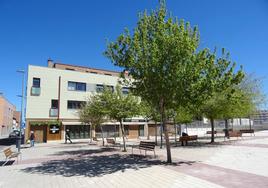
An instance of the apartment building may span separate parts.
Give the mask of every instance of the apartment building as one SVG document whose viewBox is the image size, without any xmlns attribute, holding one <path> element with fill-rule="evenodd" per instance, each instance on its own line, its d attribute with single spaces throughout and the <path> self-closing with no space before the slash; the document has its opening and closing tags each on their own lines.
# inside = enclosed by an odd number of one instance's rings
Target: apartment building
<svg viewBox="0 0 268 188">
<path fill-rule="evenodd" d="M 14 119 L 16 123 L 16 106 L 11 103 L 1 94 L 0 97 L 0 137 L 3 136 L 7 136 L 13 129 L 16 124 L 14 126 Z"/>
<path fill-rule="evenodd" d="M 252 116 L 253 119 L 255 124 L 260 125 L 268 125 L 268 110 L 260 110 L 258 111 L 254 114 Z"/>
<path fill-rule="evenodd" d="M 30 131 L 34 131 L 37 142 L 45 142 L 51 140 L 61 140 L 65 138 L 65 133 L 66 129 L 69 129 L 73 139 L 88 138 L 90 137 L 90 125 L 86 125 L 79 120 L 79 109 L 82 104 L 85 103 L 90 96 L 103 91 L 104 87 L 105 86 L 113 88 L 118 84 L 120 72 L 111 71 L 78 66 L 55 63 L 51 60 L 48 60 L 48 66 L 45 67 L 30 65 L 28 67 L 27 96 L 26 111 L 26 125 L 25 138 L 28 139 Z M 149 134 L 149 130 L 153 134 L 155 133 L 154 129 L 149 127 L 146 121 L 142 118 L 132 118 L 124 122 L 126 133 L 131 137 L 135 138 Z M 112 136 L 115 134 L 119 135 L 119 122 L 107 122 L 103 124 L 104 132 L 106 137 Z M 122 88 L 123 93 L 128 94 L 128 88 L 126 87 Z M 99 129 L 97 129 L 96 136 L 98 136 Z"/>
</svg>

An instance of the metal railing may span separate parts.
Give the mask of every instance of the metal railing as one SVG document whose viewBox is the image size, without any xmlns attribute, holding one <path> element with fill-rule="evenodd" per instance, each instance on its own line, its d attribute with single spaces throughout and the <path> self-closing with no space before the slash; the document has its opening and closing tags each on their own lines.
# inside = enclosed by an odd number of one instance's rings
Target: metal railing
<svg viewBox="0 0 268 188">
<path fill-rule="evenodd" d="M 58 109 L 54 108 L 50 108 L 49 115 L 51 117 L 57 117 L 58 115 Z"/>
<path fill-rule="evenodd" d="M 41 92 L 41 88 L 39 87 L 33 87 L 32 85 L 31 90 L 31 95 L 35 96 L 39 96 Z"/>
</svg>

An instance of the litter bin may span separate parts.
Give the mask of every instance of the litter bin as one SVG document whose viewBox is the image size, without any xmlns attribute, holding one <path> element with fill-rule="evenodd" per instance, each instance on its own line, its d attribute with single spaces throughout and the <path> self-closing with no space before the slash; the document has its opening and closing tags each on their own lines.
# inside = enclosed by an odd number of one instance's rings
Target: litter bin
<svg viewBox="0 0 268 188">
<path fill-rule="evenodd" d="M 16 148 L 18 148 L 20 138 L 18 137 L 20 136 L 16 136 L 15 141 L 16 139 L 15 145 L 16 143 Z M 24 138 L 24 135 L 21 135 L 21 145 L 25 143 L 24 140 L 25 136 Z"/>
<path fill-rule="evenodd" d="M 16 143 L 15 141 L 16 145 L 16 148 L 18 148 L 19 142 L 19 136 L 17 136 L 15 137 Z"/>
</svg>

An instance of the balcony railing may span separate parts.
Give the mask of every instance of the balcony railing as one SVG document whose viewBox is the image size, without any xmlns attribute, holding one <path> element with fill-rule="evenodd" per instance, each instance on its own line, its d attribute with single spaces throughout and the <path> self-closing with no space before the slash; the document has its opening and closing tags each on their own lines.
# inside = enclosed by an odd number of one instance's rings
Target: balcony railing
<svg viewBox="0 0 268 188">
<path fill-rule="evenodd" d="M 31 95 L 35 96 L 39 96 L 41 91 L 41 88 L 39 87 L 31 87 Z"/>
<path fill-rule="evenodd" d="M 54 108 L 51 108 L 49 113 L 50 117 L 57 117 L 58 115 L 58 109 Z"/>
</svg>

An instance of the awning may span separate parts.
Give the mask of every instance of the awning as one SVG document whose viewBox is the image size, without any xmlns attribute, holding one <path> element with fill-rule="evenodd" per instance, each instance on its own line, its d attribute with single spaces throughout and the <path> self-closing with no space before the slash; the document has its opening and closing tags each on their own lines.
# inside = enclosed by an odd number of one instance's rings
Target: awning
<svg viewBox="0 0 268 188">
<path fill-rule="evenodd" d="M 65 125 L 83 125 L 86 123 L 80 122 L 75 122 L 63 121 L 62 124 Z M 124 125 L 142 125 L 146 124 L 146 122 L 123 122 Z M 106 122 L 102 123 L 102 125 L 120 125 L 120 123 L 118 122 Z"/>
<path fill-rule="evenodd" d="M 65 125 L 82 125 L 85 123 L 79 122 L 73 122 L 67 121 L 63 121 L 62 124 Z"/>
</svg>

